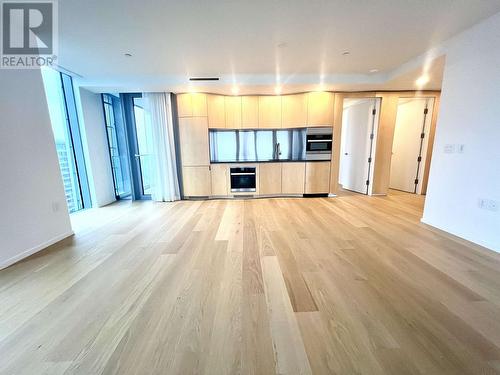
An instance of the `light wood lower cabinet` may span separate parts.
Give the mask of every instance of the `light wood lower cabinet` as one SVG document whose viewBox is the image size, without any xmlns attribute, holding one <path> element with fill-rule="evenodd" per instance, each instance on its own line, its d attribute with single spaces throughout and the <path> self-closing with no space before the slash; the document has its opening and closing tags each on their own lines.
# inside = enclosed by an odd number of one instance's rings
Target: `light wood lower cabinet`
<svg viewBox="0 0 500 375">
<path fill-rule="evenodd" d="M 305 163 L 301 162 L 292 162 L 288 163 L 282 163 L 282 194 L 304 194 L 305 170 Z"/>
<path fill-rule="evenodd" d="M 211 180 L 211 190 L 212 188 L 211 195 L 214 196 L 224 196 L 228 195 L 228 166 L 224 164 L 212 164 L 210 168 Z"/>
<path fill-rule="evenodd" d="M 208 164 L 207 166 L 187 166 L 182 168 L 183 176 L 183 190 L 184 196 L 192 197 L 203 196 L 211 196 L 211 179 L 210 172 Z"/>
<path fill-rule="evenodd" d="M 323 162 L 306 162 L 305 179 L 305 194 L 313 194 L 328 193 L 330 184 L 330 169 L 331 161 L 327 161 Z"/>
<path fill-rule="evenodd" d="M 259 165 L 259 195 L 268 195 L 281 194 L 282 190 L 281 188 L 282 176 L 282 167 L 281 163 L 263 163 Z"/>
</svg>

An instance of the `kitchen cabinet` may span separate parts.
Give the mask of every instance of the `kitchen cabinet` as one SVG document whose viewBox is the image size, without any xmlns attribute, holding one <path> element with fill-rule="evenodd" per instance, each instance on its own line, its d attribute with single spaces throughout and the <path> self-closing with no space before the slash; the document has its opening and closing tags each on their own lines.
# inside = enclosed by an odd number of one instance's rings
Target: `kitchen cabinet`
<svg viewBox="0 0 500 375">
<path fill-rule="evenodd" d="M 305 162 L 290 162 L 288 163 L 282 163 L 282 194 L 304 194 L 305 170 Z"/>
<path fill-rule="evenodd" d="M 307 126 L 333 126 L 334 108 L 334 94 L 330 92 L 310 92 L 308 95 Z"/>
<path fill-rule="evenodd" d="M 208 128 L 207 117 L 185 117 L 179 119 L 179 130 L 181 149 L 181 161 L 183 166 L 209 166 L 209 155 Z"/>
<path fill-rule="evenodd" d="M 178 116 L 181 117 L 191 117 L 192 115 L 192 105 L 191 94 L 187 93 L 183 93 L 185 94 L 178 94 L 176 95 L 177 107 Z"/>
<path fill-rule="evenodd" d="M 281 128 L 282 116 L 281 108 L 282 100 L 280 96 L 259 96 L 259 128 Z"/>
<path fill-rule="evenodd" d="M 224 196 L 228 195 L 228 165 L 224 164 L 213 164 L 210 166 L 211 182 L 211 194 L 214 196 Z"/>
<path fill-rule="evenodd" d="M 286 128 L 305 127 L 307 122 L 307 113 L 308 99 L 307 94 L 295 94 L 289 95 L 282 96 L 282 127 Z"/>
<path fill-rule="evenodd" d="M 208 128 L 226 128 L 225 111 L 225 97 L 222 95 L 207 95 L 207 102 L 208 124 Z"/>
<path fill-rule="evenodd" d="M 259 127 L 259 96 L 241 96 L 241 108 L 242 114 L 241 127 L 244 128 L 254 128 L 254 129 Z"/>
<path fill-rule="evenodd" d="M 241 101 L 241 97 L 235 96 L 225 96 L 225 118 L 226 128 L 235 129 L 241 129 L 242 114 L 241 109 L 242 106 Z"/>
<path fill-rule="evenodd" d="M 279 194 L 281 193 L 282 169 L 281 163 L 263 163 L 259 165 L 259 194 L 264 195 L 268 195 Z"/>
<path fill-rule="evenodd" d="M 311 194 L 328 193 L 330 184 L 330 169 L 331 161 L 326 161 L 324 162 L 307 162 L 305 172 L 305 194 Z"/>
<path fill-rule="evenodd" d="M 201 196 L 211 196 L 211 182 L 209 166 L 196 166 L 192 167 L 190 166 L 182 168 L 183 178 L 183 190 L 184 196 L 192 197 Z"/>
<path fill-rule="evenodd" d="M 178 117 L 207 116 L 207 95 L 202 93 L 184 93 L 182 94 L 177 94 L 177 105 Z"/>
</svg>

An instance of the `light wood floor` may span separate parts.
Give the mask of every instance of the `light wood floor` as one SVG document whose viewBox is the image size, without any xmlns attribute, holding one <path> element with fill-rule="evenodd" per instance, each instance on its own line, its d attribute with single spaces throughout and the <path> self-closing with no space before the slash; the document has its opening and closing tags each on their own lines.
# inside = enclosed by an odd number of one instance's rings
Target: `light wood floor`
<svg viewBox="0 0 500 375">
<path fill-rule="evenodd" d="M 75 216 L 75 238 L 0 272 L 0 374 L 310 374 L 500 374 L 500 255 L 470 244 L 454 241 L 420 224 L 423 197 L 394 192 L 388 197 L 344 196 L 339 198 L 190 201 L 171 203 L 123 203 Z"/>
</svg>

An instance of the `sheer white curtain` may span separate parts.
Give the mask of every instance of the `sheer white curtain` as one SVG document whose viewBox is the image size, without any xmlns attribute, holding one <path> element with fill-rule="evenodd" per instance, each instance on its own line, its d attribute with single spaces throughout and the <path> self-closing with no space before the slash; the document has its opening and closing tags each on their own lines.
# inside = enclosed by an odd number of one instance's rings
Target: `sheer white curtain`
<svg viewBox="0 0 500 375">
<path fill-rule="evenodd" d="M 175 147 L 171 103 L 170 95 L 167 93 L 143 93 L 144 103 L 145 125 L 151 129 L 152 139 L 152 146 L 151 167 L 152 173 L 151 196 L 153 201 L 174 201 L 180 199 L 180 191 L 176 163 Z"/>
</svg>

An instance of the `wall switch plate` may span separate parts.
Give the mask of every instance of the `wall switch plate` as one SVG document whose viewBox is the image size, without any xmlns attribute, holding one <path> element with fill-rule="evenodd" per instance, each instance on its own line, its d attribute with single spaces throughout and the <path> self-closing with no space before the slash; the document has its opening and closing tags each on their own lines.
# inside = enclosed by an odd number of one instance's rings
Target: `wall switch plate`
<svg viewBox="0 0 500 375">
<path fill-rule="evenodd" d="M 450 154 L 455 152 L 455 145 L 453 144 L 445 144 L 444 149 L 444 153 Z"/>
<path fill-rule="evenodd" d="M 499 207 L 499 202 L 489 199 L 479 198 L 478 201 L 478 206 L 481 210 L 482 209 L 495 212 L 498 211 Z"/>
</svg>

